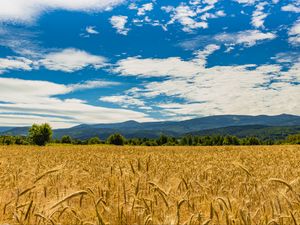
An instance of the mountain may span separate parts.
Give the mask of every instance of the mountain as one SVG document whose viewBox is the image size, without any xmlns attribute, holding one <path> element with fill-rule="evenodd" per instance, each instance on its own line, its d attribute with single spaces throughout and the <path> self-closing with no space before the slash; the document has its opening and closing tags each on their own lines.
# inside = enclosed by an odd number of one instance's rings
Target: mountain
<svg viewBox="0 0 300 225">
<path fill-rule="evenodd" d="M 7 131 L 12 129 L 12 127 L 0 127 L 0 133 L 3 132 Z"/>
<path fill-rule="evenodd" d="M 155 138 L 163 134 L 179 137 L 186 134 L 197 134 L 201 135 L 212 134 L 230 134 L 238 136 L 245 134 L 253 134 L 256 132 L 264 133 L 269 133 L 273 130 L 279 133 L 291 133 L 296 132 L 298 126 L 300 126 L 300 116 L 281 114 L 283 115 L 271 116 L 262 115 L 256 116 L 230 115 L 211 116 L 175 122 L 177 121 L 147 122 L 141 123 L 134 121 L 128 121 L 120 123 L 104 124 L 96 124 L 92 125 L 86 124 L 79 125 L 71 128 L 54 130 L 54 138 L 60 138 L 64 135 L 68 135 L 74 138 L 85 139 L 97 136 L 105 140 L 110 134 L 118 132 L 125 136 L 127 138 Z M 22 135 L 26 135 L 28 131 L 28 127 L 24 127 L 20 128 L 14 128 L 4 132 L 1 134 Z"/>
<path fill-rule="evenodd" d="M 273 140 L 280 140 L 284 139 L 289 135 L 297 134 L 300 133 L 300 126 L 276 126 L 254 125 L 245 125 L 243 126 L 234 126 L 219 128 L 204 130 L 196 132 L 192 132 L 185 135 L 189 135 L 202 136 L 208 135 L 209 136 L 214 135 L 218 135 L 222 136 L 229 135 L 238 136 L 236 137 L 243 138 L 253 136 L 258 137 L 262 140 L 272 139 Z"/>
<path fill-rule="evenodd" d="M 7 129 L 4 131 L 0 132 L 0 135 L 4 135 L 19 136 L 26 136 L 28 133 L 29 127 L 13 127 L 15 128 L 11 128 L 7 130 Z"/>
</svg>

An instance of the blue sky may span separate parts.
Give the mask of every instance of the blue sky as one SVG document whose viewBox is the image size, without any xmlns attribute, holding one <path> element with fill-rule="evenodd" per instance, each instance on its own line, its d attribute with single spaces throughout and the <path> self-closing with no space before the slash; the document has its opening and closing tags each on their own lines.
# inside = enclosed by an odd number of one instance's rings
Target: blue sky
<svg viewBox="0 0 300 225">
<path fill-rule="evenodd" d="M 180 120 L 211 115 L 233 114 L 244 115 L 257 115 L 261 114 L 274 115 L 285 113 L 300 115 L 300 0 L 192 0 L 188 1 L 172 0 L 139 0 L 133 1 L 115 0 L 11 0 L 0 2 L 0 126 L 25 126 L 34 123 L 48 122 L 54 127 L 68 127 L 83 123 L 107 123 L 131 120 L 143 121 L 164 120 Z"/>
</svg>

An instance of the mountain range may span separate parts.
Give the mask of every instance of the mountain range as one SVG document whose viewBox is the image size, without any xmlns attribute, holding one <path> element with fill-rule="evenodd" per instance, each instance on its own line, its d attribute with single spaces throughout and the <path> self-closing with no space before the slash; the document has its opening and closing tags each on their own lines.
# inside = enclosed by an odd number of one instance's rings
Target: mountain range
<svg viewBox="0 0 300 225">
<path fill-rule="evenodd" d="M 239 137 L 256 136 L 265 139 L 281 139 L 290 134 L 300 133 L 300 116 L 284 114 L 273 116 L 262 115 L 256 116 L 232 115 L 211 116 L 181 121 L 140 122 L 132 121 L 128 121 L 120 123 L 102 124 L 82 124 L 74 127 L 63 129 L 54 129 L 54 138 L 60 138 L 65 135 L 69 135 L 73 138 L 84 140 L 96 136 L 102 139 L 106 139 L 110 135 L 117 132 L 122 134 L 127 138 L 156 138 L 163 134 L 178 137 L 190 134 L 193 135 L 234 135 Z M 0 127 L 0 135 L 27 135 L 29 127 L 17 127 L 13 128 L 4 127 Z"/>
</svg>

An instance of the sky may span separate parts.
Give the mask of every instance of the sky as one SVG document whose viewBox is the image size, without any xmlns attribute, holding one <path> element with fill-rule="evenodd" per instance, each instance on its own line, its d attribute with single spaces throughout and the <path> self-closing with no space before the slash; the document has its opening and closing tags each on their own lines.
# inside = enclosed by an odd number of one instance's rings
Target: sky
<svg viewBox="0 0 300 225">
<path fill-rule="evenodd" d="M 140 121 L 181 120 L 213 115 L 268 115 L 289 114 L 300 115 L 300 0 L 135 0 L 10 0 L 0 2 L 0 126 L 26 126 L 36 123 L 49 123 L 56 128 L 71 127 L 80 124 L 112 123 L 130 120 Z"/>
</svg>

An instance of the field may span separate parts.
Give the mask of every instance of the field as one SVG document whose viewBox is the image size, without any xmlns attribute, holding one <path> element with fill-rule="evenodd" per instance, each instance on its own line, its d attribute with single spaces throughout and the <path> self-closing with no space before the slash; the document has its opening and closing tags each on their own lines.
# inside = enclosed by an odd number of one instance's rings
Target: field
<svg viewBox="0 0 300 225">
<path fill-rule="evenodd" d="M 278 224 L 295 225 L 300 223 L 300 146 L 277 146 L 237 147 L 124 147 L 102 146 L 51 146 L 42 148 L 29 146 L 0 147 L 0 224 L 61 224 L 65 225 L 82 224 L 90 224 L 131 225 L 135 224 L 152 225 L 177 225 L 181 224 L 192 225 L 225 224 L 239 225 L 246 224 Z"/>
</svg>

